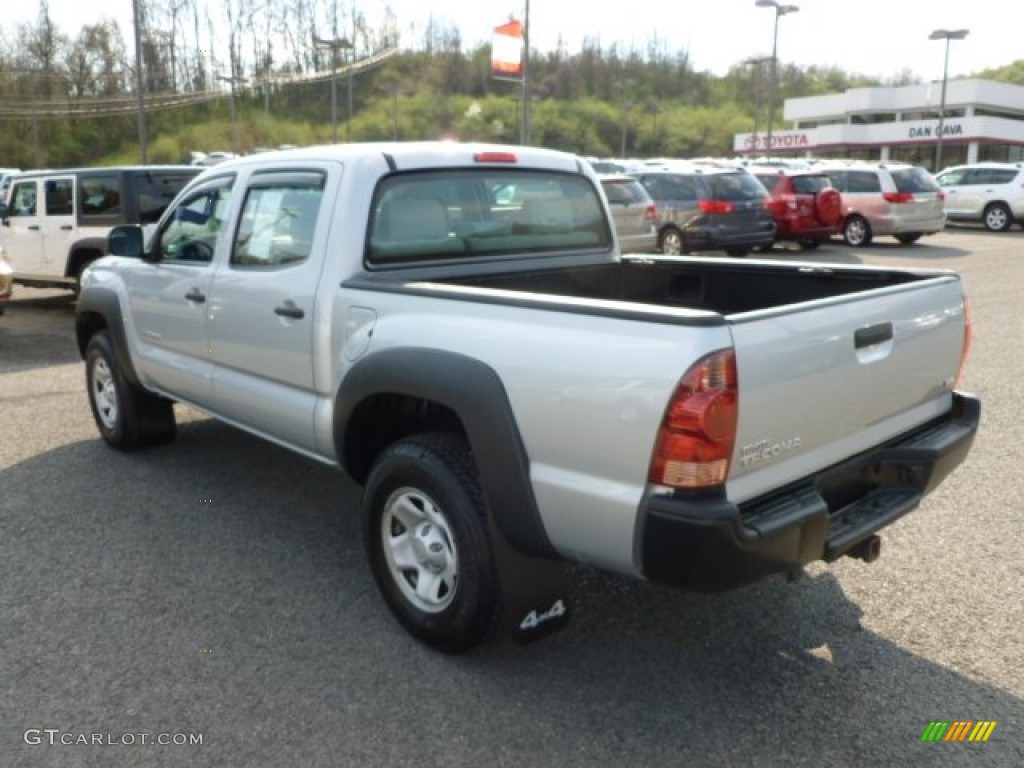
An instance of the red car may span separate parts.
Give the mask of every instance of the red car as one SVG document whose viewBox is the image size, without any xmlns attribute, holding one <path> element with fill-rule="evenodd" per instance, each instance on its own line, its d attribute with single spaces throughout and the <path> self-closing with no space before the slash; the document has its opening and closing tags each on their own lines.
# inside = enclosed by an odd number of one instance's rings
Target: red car
<svg viewBox="0 0 1024 768">
<path fill-rule="evenodd" d="M 840 233 L 842 218 L 842 201 L 840 193 L 833 187 L 826 173 L 815 171 L 783 169 L 753 171 L 769 193 L 765 204 L 772 214 L 776 224 L 776 241 L 794 241 L 807 250 L 816 248 L 832 236 Z"/>
</svg>

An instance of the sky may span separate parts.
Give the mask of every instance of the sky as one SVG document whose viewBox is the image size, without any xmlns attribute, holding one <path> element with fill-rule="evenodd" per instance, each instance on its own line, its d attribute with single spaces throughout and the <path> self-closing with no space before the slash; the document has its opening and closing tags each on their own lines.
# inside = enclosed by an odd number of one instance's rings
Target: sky
<svg viewBox="0 0 1024 768">
<path fill-rule="evenodd" d="M 946 43 L 927 39 L 931 30 L 967 28 L 969 36 L 950 45 L 949 72 L 950 78 L 1011 63 L 1024 55 L 1019 26 L 1007 16 L 1012 0 L 780 0 L 799 6 L 799 11 L 779 18 L 778 57 L 783 64 L 834 66 L 850 73 L 890 79 L 906 69 L 925 80 L 941 80 Z M 531 49 L 552 50 L 561 42 L 572 53 L 587 38 L 645 49 L 652 38 L 661 41 L 669 52 L 687 50 L 694 68 L 721 75 L 746 58 L 771 55 L 775 14 L 772 8 L 756 7 L 753 0 L 530 0 Z M 459 27 L 466 48 L 490 40 L 493 27 L 514 16 L 522 20 L 525 0 L 353 0 L 370 17 L 388 7 L 395 12 L 403 42 L 412 29 L 415 40 L 420 39 L 429 17 Z M 82 25 L 115 16 L 130 42 L 131 0 L 105 0 L 91 4 L 76 0 L 49 0 L 51 14 L 63 33 L 74 36 Z M 33 19 L 38 11 L 38 3 L 30 1 L 4 7 L 5 25 Z"/>
</svg>

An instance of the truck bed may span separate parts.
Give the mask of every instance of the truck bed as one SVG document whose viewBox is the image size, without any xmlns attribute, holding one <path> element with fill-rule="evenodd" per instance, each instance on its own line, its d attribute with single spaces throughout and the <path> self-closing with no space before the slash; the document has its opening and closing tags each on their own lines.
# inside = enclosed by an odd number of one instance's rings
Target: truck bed
<svg viewBox="0 0 1024 768">
<path fill-rule="evenodd" d="M 439 279 L 439 283 L 496 290 L 565 296 L 577 299 L 593 299 L 697 310 L 728 316 L 804 303 L 920 281 L 941 273 L 878 269 L 783 264 L 769 261 L 724 261 L 720 259 L 696 259 L 665 257 L 626 258 L 621 262 L 546 270 L 522 271 Z"/>
</svg>

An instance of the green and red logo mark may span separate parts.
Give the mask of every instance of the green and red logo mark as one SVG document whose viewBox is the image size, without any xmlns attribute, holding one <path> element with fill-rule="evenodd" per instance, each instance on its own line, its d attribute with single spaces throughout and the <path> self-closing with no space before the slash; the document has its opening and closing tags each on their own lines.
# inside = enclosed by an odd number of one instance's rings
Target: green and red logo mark
<svg viewBox="0 0 1024 768">
<path fill-rule="evenodd" d="M 974 742 L 983 742 L 988 741 L 998 721 L 931 721 L 926 728 L 920 739 L 923 742 L 936 742 L 940 741 L 955 742 L 969 741 Z"/>
</svg>

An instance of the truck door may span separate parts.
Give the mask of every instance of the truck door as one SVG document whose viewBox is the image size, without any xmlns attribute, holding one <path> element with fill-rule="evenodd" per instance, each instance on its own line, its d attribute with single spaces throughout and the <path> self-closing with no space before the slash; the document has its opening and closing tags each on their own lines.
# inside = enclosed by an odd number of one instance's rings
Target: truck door
<svg viewBox="0 0 1024 768">
<path fill-rule="evenodd" d="M 43 239 L 41 227 L 42 212 L 40 206 L 39 179 L 28 179 L 14 182 L 11 191 L 8 217 L 4 220 L 2 242 L 7 252 L 8 261 L 16 276 L 29 276 L 42 274 L 43 268 Z"/>
<path fill-rule="evenodd" d="M 227 264 L 221 261 L 212 286 L 208 330 L 214 367 L 213 400 L 215 412 L 302 448 L 315 450 L 313 341 L 316 290 L 325 259 L 317 243 L 326 237 L 326 217 L 321 213 L 326 173 L 306 170 L 275 170 L 253 173 L 241 202 L 239 219 Z"/>
<path fill-rule="evenodd" d="M 44 208 L 45 214 L 40 222 L 42 233 L 42 260 L 44 274 L 62 277 L 66 275 L 67 262 L 70 248 L 76 237 L 76 227 L 75 176 L 49 176 L 42 180 Z"/>
<path fill-rule="evenodd" d="M 211 349 L 207 333 L 207 323 L 214 254 L 223 247 L 219 243 L 228 236 L 223 225 L 227 217 L 234 180 L 233 175 L 213 179 L 189 193 L 161 223 L 150 246 L 150 259 L 133 261 L 124 267 L 136 329 L 140 366 L 148 383 L 170 395 L 208 407 L 212 381 Z"/>
</svg>

